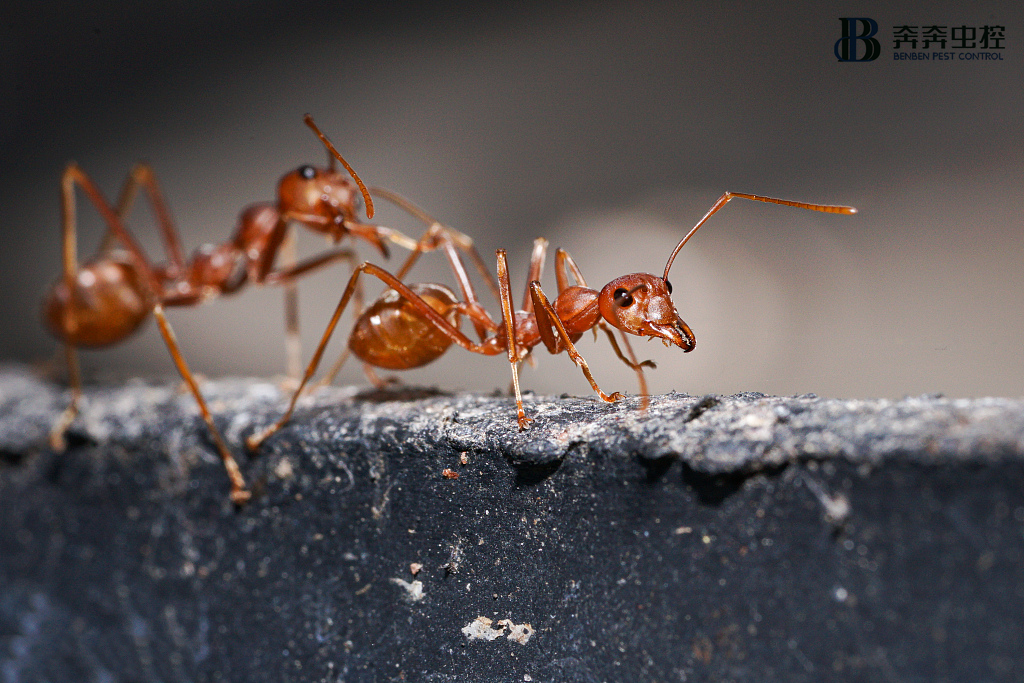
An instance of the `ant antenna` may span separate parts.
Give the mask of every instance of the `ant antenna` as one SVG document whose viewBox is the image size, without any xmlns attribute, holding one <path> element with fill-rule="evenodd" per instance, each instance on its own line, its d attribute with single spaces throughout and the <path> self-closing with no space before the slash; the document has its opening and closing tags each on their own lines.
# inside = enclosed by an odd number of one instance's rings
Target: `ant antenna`
<svg viewBox="0 0 1024 683">
<path fill-rule="evenodd" d="M 304 121 L 314 132 L 335 158 L 337 158 L 354 179 L 360 189 L 365 202 L 367 218 L 372 218 L 374 214 L 374 208 L 372 199 L 365 185 L 356 173 L 354 169 L 349 165 L 327 137 L 322 133 L 313 120 L 312 116 L 307 113 L 304 117 Z"/>
<path fill-rule="evenodd" d="M 709 218 L 733 198 L 739 198 L 800 208 L 827 213 L 848 214 L 857 214 L 857 209 L 853 207 L 804 203 L 756 195 L 730 192 L 725 192 L 698 223 L 682 238 L 669 257 L 664 273 L 663 280 L 668 281 L 668 273 L 676 256 L 684 245 Z"/>
</svg>

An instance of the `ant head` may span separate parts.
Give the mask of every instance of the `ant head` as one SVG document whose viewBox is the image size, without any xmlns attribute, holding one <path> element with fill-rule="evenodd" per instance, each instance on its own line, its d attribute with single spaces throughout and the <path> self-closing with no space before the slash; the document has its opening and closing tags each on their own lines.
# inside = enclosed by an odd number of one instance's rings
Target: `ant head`
<svg viewBox="0 0 1024 683">
<path fill-rule="evenodd" d="M 317 217 L 319 227 L 310 223 L 309 227 L 327 232 L 335 232 L 334 224 L 338 222 L 337 230 L 343 230 L 340 224 L 344 220 L 356 221 L 356 205 L 359 193 L 355 185 L 344 175 L 333 169 L 318 168 L 310 165 L 304 165 L 282 177 L 278 186 L 278 209 L 282 215 Z M 307 223 L 303 218 L 297 218 L 300 222 Z"/>
<path fill-rule="evenodd" d="M 695 348 L 695 339 L 691 330 L 679 316 L 671 299 L 671 285 L 664 279 L 647 273 L 637 273 L 616 278 L 601 290 L 598 303 L 602 318 L 617 328 L 635 335 L 662 339 L 666 345 L 673 344 L 688 352 Z"/>
</svg>

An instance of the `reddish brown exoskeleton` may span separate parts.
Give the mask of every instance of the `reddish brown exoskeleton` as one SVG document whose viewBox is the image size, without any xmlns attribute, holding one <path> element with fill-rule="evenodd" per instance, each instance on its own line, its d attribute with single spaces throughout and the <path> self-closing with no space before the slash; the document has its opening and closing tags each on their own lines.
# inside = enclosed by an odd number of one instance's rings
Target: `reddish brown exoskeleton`
<svg viewBox="0 0 1024 683">
<path fill-rule="evenodd" d="M 62 177 L 63 247 L 63 274 L 48 293 L 44 305 L 44 322 L 65 347 L 73 399 L 51 431 L 52 446 L 62 451 L 65 432 L 77 414 L 82 390 L 76 349 L 106 347 L 122 341 L 137 330 L 152 312 L 172 358 L 196 401 L 230 477 L 232 501 L 240 503 L 250 498 L 239 468 L 215 426 L 206 403 L 184 359 L 164 313 L 165 307 L 194 305 L 236 291 L 247 284 L 292 286 L 297 278 L 342 259 L 356 263 L 354 251 L 340 247 L 283 267 L 276 265 L 291 224 L 297 223 L 327 236 L 336 244 L 348 235 L 369 242 L 387 256 L 387 241 L 417 252 L 433 249 L 438 235 L 475 255 L 470 238 L 443 226 L 433 225 L 419 241 L 389 228 L 359 221 L 357 200 L 364 198 L 367 217 L 373 217 L 372 197 L 362 181 L 307 115 L 304 120 L 329 150 L 331 163 L 327 169 L 305 165 L 285 175 L 279 182 L 277 203 L 255 203 L 242 210 L 235 234 L 224 244 L 203 246 L 186 262 L 176 230 L 150 166 L 140 164 L 130 173 L 115 209 L 108 203 L 91 179 L 74 163 L 69 164 Z M 123 221 L 140 187 L 146 192 L 155 213 L 166 252 L 166 261 L 158 264 L 149 259 Z M 108 229 L 97 256 L 81 266 L 78 261 L 75 197 L 76 184 L 98 210 Z M 289 337 L 298 337 L 293 301 L 288 307 Z M 344 164 L 355 183 L 333 168 L 333 158 Z M 379 193 L 402 206 L 403 199 L 383 189 Z"/>
<path fill-rule="evenodd" d="M 532 420 L 525 415 L 518 379 L 518 366 L 541 342 L 552 355 L 566 351 L 602 399 L 611 402 L 623 397 L 620 393 L 605 394 L 599 387 L 588 365 L 574 345 L 588 329 L 601 329 L 607 336 L 618 358 L 636 371 L 645 405 L 647 393 L 642 367 L 654 367 L 650 361 L 637 362 L 626 334 L 656 339 L 690 352 L 696 347 L 694 334 L 678 313 L 671 299 L 672 287 L 667 277 L 674 259 L 685 244 L 706 221 L 734 197 L 829 213 L 852 214 L 857 210 L 851 207 L 802 203 L 754 195 L 726 192 L 682 239 L 670 255 L 662 277 L 640 272 L 616 278 L 599 290 L 589 288 L 574 260 L 562 248 L 556 251 L 557 298 L 550 302 L 539 283 L 548 241 L 536 239 L 522 309 L 513 311 L 506 254 L 501 248 L 496 253 L 501 318 L 496 322 L 479 303 L 454 245 L 441 243 L 462 293 L 462 300 L 448 288 L 437 284 L 404 284 L 405 267 L 396 276 L 373 264 L 363 262 L 352 275 L 300 385 L 300 392 L 315 372 L 324 350 L 363 273 L 372 275 L 391 287 L 358 317 L 347 345 L 357 357 L 374 366 L 392 369 L 411 369 L 429 363 L 443 355 L 453 343 L 473 352 L 488 355 L 506 354 L 510 363 L 520 431 Z M 296 391 L 280 421 L 247 439 L 247 445 L 254 449 L 289 421 L 299 395 Z M 480 339 L 475 341 L 460 331 L 461 318 L 468 318 Z M 626 352 L 618 345 L 613 329 L 618 331 Z"/>
</svg>

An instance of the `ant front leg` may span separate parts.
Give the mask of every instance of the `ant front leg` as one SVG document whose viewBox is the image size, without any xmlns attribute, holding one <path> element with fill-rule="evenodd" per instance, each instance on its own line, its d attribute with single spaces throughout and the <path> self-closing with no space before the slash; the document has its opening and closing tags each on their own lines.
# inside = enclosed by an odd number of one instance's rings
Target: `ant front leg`
<svg viewBox="0 0 1024 683">
<path fill-rule="evenodd" d="M 625 332 L 618 330 L 629 358 L 623 354 L 609 325 L 600 320 L 597 327 L 604 331 L 617 357 L 625 364 L 636 372 L 641 396 L 641 410 L 646 410 L 649 406 L 649 394 L 645 376 L 643 372 L 644 366 L 655 370 L 656 366 L 653 360 L 638 361 Z"/>
<path fill-rule="evenodd" d="M 555 353 L 563 349 L 558 346 L 559 341 L 564 345 L 564 349 L 573 361 L 582 371 L 592 387 L 604 401 L 613 402 L 621 399 L 625 396 L 618 392 L 611 394 L 605 394 L 599 387 L 585 359 L 576 349 L 562 321 L 542 290 L 539 282 L 533 280 L 530 284 L 531 295 L 533 299 L 538 328 L 541 332 L 541 337 L 548 349 Z M 557 340 L 551 332 L 552 327 L 557 335 Z"/>
<path fill-rule="evenodd" d="M 603 321 L 599 320 L 594 329 L 595 341 L 597 337 L 597 329 L 604 331 L 617 357 L 625 364 L 636 372 L 642 400 L 641 408 L 646 409 L 649 405 L 649 397 L 646 380 L 643 371 L 643 367 L 656 368 L 655 362 L 648 360 L 639 362 L 633 350 L 627 334 L 623 330 L 618 330 L 623 345 L 626 351 L 624 355 L 610 327 Z M 570 287 L 569 279 L 570 273 L 579 286 L 587 287 L 583 274 L 569 253 L 559 247 L 556 251 L 556 277 L 559 295 Z"/>
</svg>

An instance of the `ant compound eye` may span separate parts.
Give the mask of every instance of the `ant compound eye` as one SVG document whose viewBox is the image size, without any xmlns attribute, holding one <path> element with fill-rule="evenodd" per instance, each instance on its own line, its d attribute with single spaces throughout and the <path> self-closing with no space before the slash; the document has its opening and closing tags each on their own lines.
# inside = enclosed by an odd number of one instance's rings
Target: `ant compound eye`
<svg viewBox="0 0 1024 683">
<path fill-rule="evenodd" d="M 666 279 L 664 280 L 668 293 L 671 294 L 673 290 L 671 283 Z"/>
<path fill-rule="evenodd" d="M 633 297 L 625 288 L 619 288 L 614 292 L 613 296 L 615 303 L 619 306 L 624 308 L 633 305 Z"/>
<path fill-rule="evenodd" d="M 302 177 L 307 180 L 312 180 L 316 175 L 316 169 L 309 165 L 305 165 L 297 169 L 297 173 Z"/>
</svg>

